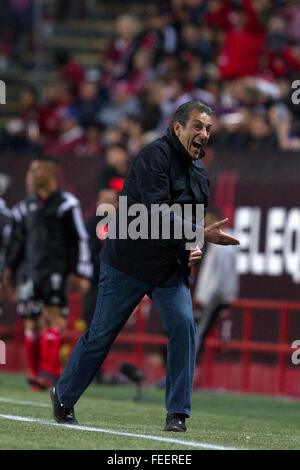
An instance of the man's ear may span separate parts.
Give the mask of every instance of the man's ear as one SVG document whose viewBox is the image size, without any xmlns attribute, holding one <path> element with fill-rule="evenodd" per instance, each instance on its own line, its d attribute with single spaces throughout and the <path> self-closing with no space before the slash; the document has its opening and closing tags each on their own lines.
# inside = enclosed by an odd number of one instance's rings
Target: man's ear
<svg viewBox="0 0 300 470">
<path fill-rule="evenodd" d="M 181 132 L 182 126 L 177 120 L 174 124 L 174 131 L 176 136 L 179 137 L 179 136 Z"/>
</svg>

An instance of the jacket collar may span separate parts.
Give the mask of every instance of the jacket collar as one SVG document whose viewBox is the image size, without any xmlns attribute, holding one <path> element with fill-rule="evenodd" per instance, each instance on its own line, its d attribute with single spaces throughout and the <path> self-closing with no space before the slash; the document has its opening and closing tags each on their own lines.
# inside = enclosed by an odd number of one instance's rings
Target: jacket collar
<svg viewBox="0 0 300 470">
<path fill-rule="evenodd" d="M 198 158 L 197 159 L 193 159 L 189 153 L 186 150 L 174 132 L 173 130 L 171 133 L 166 136 L 168 140 L 175 149 L 176 150 L 178 154 L 185 163 L 190 165 L 191 164 L 197 160 L 202 159 L 205 155 L 205 151 L 201 150 Z"/>
</svg>

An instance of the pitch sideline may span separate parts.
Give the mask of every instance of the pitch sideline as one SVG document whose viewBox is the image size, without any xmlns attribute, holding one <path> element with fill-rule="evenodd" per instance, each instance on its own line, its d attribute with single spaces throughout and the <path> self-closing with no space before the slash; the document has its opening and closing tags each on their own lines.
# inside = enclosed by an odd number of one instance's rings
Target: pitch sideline
<svg viewBox="0 0 300 470">
<path fill-rule="evenodd" d="M 199 448 L 213 450 L 238 450 L 240 449 L 229 447 L 221 446 L 198 442 L 181 440 L 158 436 L 125 432 L 93 427 L 89 426 L 74 425 L 64 424 L 60 424 L 53 422 L 29 417 L 14 415 L 0 414 L 0 419 L 12 420 L 22 422 L 28 422 L 45 425 L 52 426 L 57 426 L 79 431 L 96 432 L 122 436 L 138 438 L 182 445 L 195 448 Z M 27 403 L 23 401 L 19 403 L 18 400 L 6 399 L 5 400 L 9 400 L 9 403 L 22 404 L 28 404 L 32 405 L 32 402 L 27 402 Z M 44 404 L 37 404 L 37 406 L 43 405 L 46 406 L 51 406 Z M 0 401 L 4 401 L 1 397 L 0 396 Z"/>
</svg>

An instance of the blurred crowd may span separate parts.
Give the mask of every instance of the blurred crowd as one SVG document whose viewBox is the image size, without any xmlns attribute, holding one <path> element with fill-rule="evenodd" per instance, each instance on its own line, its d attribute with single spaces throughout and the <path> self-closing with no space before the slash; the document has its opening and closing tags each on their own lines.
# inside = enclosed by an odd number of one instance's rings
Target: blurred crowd
<svg viewBox="0 0 300 470">
<path fill-rule="evenodd" d="M 266 149 L 277 151 L 295 151 L 300 149 L 300 106 L 292 103 L 291 83 L 300 76 L 300 0 L 172 0 L 149 6 L 143 21 L 128 13 L 115 19 L 114 35 L 100 59 L 97 70 L 87 70 L 65 50 L 60 49 L 55 53 L 56 78 L 39 93 L 33 86 L 20 90 L 20 115 L 9 121 L 1 133 L 0 150 L 32 154 L 42 152 L 63 158 L 100 156 L 104 166 L 99 188 L 110 187 L 117 190 L 131 160 L 145 144 L 162 135 L 166 130 L 170 116 L 181 103 L 194 99 L 201 100 L 214 109 L 214 128 L 210 144 L 212 148 L 242 152 L 250 148 L 263 153 Z M 10 2 L 1 2 L 1 6 L 8 3 L 21 5 L 29 11 L 32 0 L 15 0 Z M 0 29 L 2 48 L 5 43 L 6 26 L 3 20 Z"/>
</svg>

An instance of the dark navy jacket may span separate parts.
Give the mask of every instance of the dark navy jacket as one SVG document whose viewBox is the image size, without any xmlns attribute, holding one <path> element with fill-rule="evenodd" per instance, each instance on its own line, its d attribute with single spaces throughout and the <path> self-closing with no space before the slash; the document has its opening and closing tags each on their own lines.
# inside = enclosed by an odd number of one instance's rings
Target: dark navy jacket
<svg viewBox="0 0 300 470">
<path fill-rule="evenodd" d="M 174 133 L 171 137 L 165 136 L 154 141 L 142 149 L 134 161 L 125 179 L 123 189 L 120 195 L 127 196 L 128 207 L 136 203 L 141 203 L 150 208 L 150 204 L 160 204 L 165 203 L 169 205 L 176 203 L 183 204 L 188 203 L 194 205 L 201 203 L 207 208 L 207 199 L 209 191 L 209 184 L 205 168 L 200 158 L 193 160 Z M 174 239 L 147 240 L 143 239 L 106 239 L 100 258 L 107 264 L 120 271 L 154 286 L 161 286 L 176 285 L 176 273 L 181 271 L 187 278 L 191 272 L 188 266 L 189 253 L 185 248 L 185 240 L 178 240 Z M 201 157 L 205 155 L 203 151 Z"/>
</svg>

